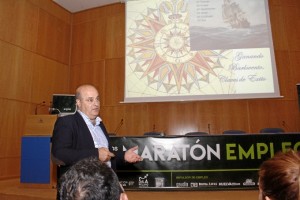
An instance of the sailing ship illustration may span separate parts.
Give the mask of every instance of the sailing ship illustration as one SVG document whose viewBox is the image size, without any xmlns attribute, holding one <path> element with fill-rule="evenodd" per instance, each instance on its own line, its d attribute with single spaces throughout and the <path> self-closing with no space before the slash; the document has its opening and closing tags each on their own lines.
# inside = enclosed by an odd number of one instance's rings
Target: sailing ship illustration
<svg viewBox="0 0 300 200">
<path fill-rule="evenodd" d="M 230 0 L 224 0 L 224 4 L 222 6 L 222 13 L 223 21 L 230 24 L 232 28 L 248 28 L 250 27 L 250 23 L 245 16 L 245 13 L 240 7 L 237 3 Z"/>
</svg>

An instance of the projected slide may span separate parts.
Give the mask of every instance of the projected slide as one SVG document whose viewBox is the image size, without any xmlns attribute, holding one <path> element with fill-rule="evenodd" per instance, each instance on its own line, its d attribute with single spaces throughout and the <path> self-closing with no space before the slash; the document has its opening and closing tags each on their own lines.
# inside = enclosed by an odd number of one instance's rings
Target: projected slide
<svg viewBox="0 0 300 200">
<path fill-rule="evenodd" d="M 210 1 L 206 0 L 196 0 L 194 1 L 189 1 L 190 24 L 191 50 L 222 49 L 256 48 L 269 48 L 271 44 L 268 33 L 270 30 L 268 27 L 266 16 L 264 1 L 259 1 L 237 0 L 233 1 L 227 0 Z"/>
<path fill-rule="evenodd" d="M 124 102 L 186 101 L 199 100 L 230 99 L 261 98 L 270 98 L 279 97 L 278 84 L 269 19 L 267 1 L 257 0 L 253 1 L 241 0 L 196 0 L 192 1 L 168 0 L 129 0 L 126 4 L 126 44 L 125 97 Z"/>
</svg>

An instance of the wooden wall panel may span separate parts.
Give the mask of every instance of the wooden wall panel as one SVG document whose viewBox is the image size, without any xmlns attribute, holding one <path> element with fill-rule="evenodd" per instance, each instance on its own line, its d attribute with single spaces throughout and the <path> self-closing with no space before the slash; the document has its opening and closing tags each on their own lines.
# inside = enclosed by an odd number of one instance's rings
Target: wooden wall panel
<svg viewBox="0 0 300 200">
<path fill-rule="evenodd" d="M 2 41 L 0 39 L 0 66 L 1 70 L 0 77 L 0 97 L 8 99 L 15 99 L 29 102 L 31 97 L 31 92 L 32 76 L 33 78 L 32 71 L 32 54 L 18 47 Z"/>
<path fill-rule="evenodd" d="M 192 132 L 197 131 L 206 132 L 210 134 L 221 134 L 224 130 L 233 129 L 240 129 L 249 132 L 248 121 L 248 107 L 247 101 L 199 101 L 201 102 L 169 103 L 170 102 L 162 103 L 155 103 L 149 104 L 149 110 L 150 114 L 149 125 L 151 131 L 154 126 L 156 131 L 163 131 L 167 135 L 183 135 L 188 132 Z"/>
<path fill-rule="evenodd" d="M 113 16 L 119 15 L 119 13 L 124 13 L 125 9 L 125 4 L 117 3 L 115 4 L 109 5 L 97 8 L 91 9 L 73 14 L 73 25 L 76 25 L 82 23 L 86 23 L 90 21 L 97 20 L 100 18 L 108 17 L 109 18 Z"/>
<path fill-rule="evenodd" d="M 124 57 L 125 53 L 125 9 L 124 4 L 114 4 L 112 5 L 106 6 L 77 13 L 74 14 L 73 19 L 72 44 L 72 56 L 71 60 L 72 65 L 74 65 L 86 62 L 97 61 L 104 59 Z"/>
<path fill-rule="evenodd" d="M 143 135 L 144 132 L 150 131 L 152 130 L 147 129 L 148 125 L 148 115 L 149 117 L 147 104 L 126 104 L 124 110 L 124 123 L 122 129 L 122 133 L 120 130 L 120 135 L 128 135 L 130 136 Z"/>
<path fill-rule="evenodd" d="M 53 16 L 44 11 L 40 9 L 39 16 L 38 34 L 37 47 L 37 52 L 42 55 L 51 59 L 56 60 L 64 64 L 68 65 L 69 61 L 70 41 L 71 32 L 70 31 L 70 24 L 61 20 L 57 18 L 53 18 Z"/>
<path fill-rule="evenodd" d="M 295 90 L 292 88 L 295 88 L 297 83 L 300 83 L 300 69 L 299 71 L 300 65 L 300 51 L 293 51 L 295 52 L 290 52 L 289 54 L 290 66 L 294 66 L 292 67 L 291 68 L 291 77 L 290 77 L 292 85 L 291 84 L 290 89 Z M 296 92 L 292 92 L 292 93 L 297 94 Z M 296 94 L 296 98 L 297 100 L 297 96 Z"/>
<path fill-rule="evenodd" d="M 109 133 L 114 133 L 118 135 L 125 135 L 129 132 L 128 131 L 124 125 L 126 123 L 128 123 L 128 121 L 125 122 L 124 115 L 124 111 L 125 107 L 124 105 L 114 106 L 103 106 L 101 101 L 100 114 L 100 115 L 104 123 L 106 128 Z M 130 119 L 129 123 L 133 123 L 132 119 Z M 101 99 L 103 98 L 101 97 L 100 97 Z"/>
<path fill-rule="evenodd" d="M 1 0 L 0 3 L 0 19 L 1 23 L 0 28 L 0 39 L 16 45 L 28 50 L 35 51 L 36 47 L 36 42 L 38 27 L 38 9 L 26 1 L 24 0 L 13 1 Z"/>
<path fill-rule="evenodd" d="M 15 158 L 20 157 L 21 153 L 21 139 L 17 139 L 21 137 L 14 137 L 14 138 L 10 135 L 15 135 L 17 132 L 12 132 L 12 134 L 7 132 L 2 132 L 1 135 L 6 134 L 10 136 L 6 137 L 0 137 L 1 141 L 0 142 L 1 147 L 0 148 L 1 151 L 0 158 L 11 157 Z M 17 170 L 19 169 L 19 166 L 15 166 L 17 167 L 14 167 L 16 172 L 15 174 L 18 174 Z M 23 132 L 18 132 L 20 133 L 22 133 Z M 8 142 L 9 140 L 9 144 Z"/>
<path fill-rule="evenodd" d="M 103 97 L 104 88 L 105 82 L 104 84 L 105 76 L 105 60 L 100 60 L 102 61 L 83 63 L 84 64 L 73 65 L 71 70 L 70 73 L 70 89 L 71 93 L 75 93 L 76 88 L 80 85 L 83 84 L 92 84 L 96 86 L 99 91 L 100 96 L 102 102 L 103 100 L 102 95 Z"/>
<path fill-rule="evenodd" d="M 113 133 L 117 130 L 117 135 L 120 136 L 125 136 L 123 135 L 130 136 L 143 135 L 144 132 L 151 131 L 149 124 L 149 119 L 148 104 L 122 104 L 117 106 L 116 105 L 112 106 L 102 106 L 100 110 L 100 115 L 104 122 L 108 132 Z M 121 120 L 123 120 L 123 124 L 120 128 Z"/>
<path fill-rule="evenodd" d="M 187 103 L 183 102 L 184 103 L 172 102 L 166 102 L 164 103 L 153 103 L 149 104 L 149 111 L 151 114 L 149 122 L 149 126 L 147 131 L 153 131 L 153 130 L 166 133 L 164 135 L 183 135 L 187 132 L 198 131 L 205 131 L 202 126 L 199 130 L 197 126 L 197 121 L 195 109 L 197 104 L 192 102 Z"/>
<path fill-rule="evenodd" d="M 229 100 L 227 101 L 214 101 L 202 102 L 198 103 L 197 112 L 197 117 L 201 123 L 202 127 L 205 127 L 206 132 L 210 132 L 210 134 L 221 134 L 224 130 L 235 129 L 243 130 L 250 133 L 249 126 L 249 118 L 248 114 L 249 110 L 248 105 L 248 100 Z"/>
<path fill-rule="evenodd" d="M 272 5 L 288 6 L 298 6 L 296 5 L 300 6 L 300 2 L 297 0 L 269 0 L 269 4 Z"/>
<path fill-rule="evenodd" d="M 107 18 L 106 33 L 106 47 L 106 51 L 105 58 L 123 58 L 125 55 L 125 9 L 124 9 L 116 15 Z M 123 65 L 119 67 L 125 67 L 125 65 Z"/>
<path fill-rule="evenodd" d="M 277 66 L 277 70 L 281 95 L 286 99 L 297 99 L 296 86 L 297 83 L 300 83 L 300 70 L 298 70 L 298 69 L 300 65 L 300 51 L 276 51 L 275 54 Z"/>
<path fill-rule="evenodd" d="M 123 58 L 121 59 L 107 59 L 105 63 L 105 75 L 103 80 L 105 84 L 104 85 L 104 95 L 102 95 L 102 98 L 104 105 L 118 105 L 120 102 L 124 101 L 124 85 L 125 73 L 124 64 L 124 60 Z"/>
<path fill-rule="evenodd" d="M 27 1 L 34 5 L 40 9 L 44 10 L 45 11 L 50 14 L 56 18 L 57 18 L 69 24 L 71 24 L 71 21 L 72 15 L 70 12 L 58 5 L 52 0 L 25 0 Z"/>
<path fill-rule="evenodd" d="M 285 21 L 284 25 L 285 25 L 286 34 L 288 42 L 289 50 L 294 51 L 299 51 L 300 49 L 300 45 L 299 47 L 300 41 L 300 17 L 300 7 L 292 6 L 283 6 L 284 16 Z"/>
<path fill-rule="evenodd" d="M 72 45 L 72 51 L 71 64 L 74 65 L 81 64 L 86 62 L 97 61 L 104 59 L 105 51 L 106 25 L 103 21 L 107 18 L 100 18 L 96 20 L 85 23 L 79 24 L 73 26 Z"/>
<path fill-rule="evenodd" d="M 23 134 L 23 128 L 25 124 L 26 116 L 30 109 L 30 104 L 17 101 L 8 100 L 0 98 L 0 103 L 2 106 L 0 118 L 0 128 L 1 126 L 0 133 L 0 178 L 15 177 L 19 176 L 20 172 L 20 167 L 19 162 L 20 164 L 21 146 L 21 137 Z"/>
<path fill-rule="evenodd" d="M 272 21 L 271 26 L 273 41 L 274 48 L 278 50 L 287 50 L 288 48 L 288 38 L 286 37 L 282 37 L 282 36 L 287 34 L 285 29 L 284 27 L 285 21 L 283 8 L 280 6 L 278 6 L 270 4 L 269 6 L 270 8 L 270 20 Z"/>
<path fill-rule="evenodd" d="M 287 132 L 295 132 L 299 131 L 299 109 L 297 109 L 297 101 L 282 100 L 270 99 L 271 100 L 249 101 L 249 112 L 250 118 L 249 123 L 251 127 L 251 132 L 256 133 L 262 128 L 269 127 L 278 127 L 282 128 Z"/>
<path fill-rule="evenodd" d="M 1 110 L 0 120 L 0 137 L 15 140 L 19 140 L 20 138 L 23 134 L 26 117 L 30 109 L 30 104 L 18 101 L 14 101 L 2 99 L 0 99 L 0 102 L 3 108 L 6 108 Z M 14 151 L 0 151 L 0 155 L 6 154 L 15 155 L 16 155 Z M 20 147 L 16 147 L 12 146 L 11 148 L 17 149 L 16 150 L 16 152 L 21 153 L 18 151 Z M 7 147 L 12 144 L 6 143 Z M 3 148 L 2 144 L 0 148 Z"/>
<path fill-rule="evenodd" d="M 280 51 L 276 50 L 275 53 L 276 62 L 277 68 L 278 79 L 280 84 L 279 83 L 280 95 L 286 98 L 290 98 L 295 97 L 291 92 L 291 85 L 293 84 L 291 79 L 291 75 L 295 72 L 293 72 L 294 70 L 293 66 L 290 63 L 290 56 L 288 51 Z"/>
<path fill-rule="evenodd" d="M 212 134 L 221 134 L 224 130 L 231 129 L 240 129 L 249 132 L 248 121 L 248 104 L 246 100 L 242 101 L 207 101 L 185 102 L 177 103 L 179 102 L 153 103 L 149 104 L 149 111 L 150 115 L 149 120 L 149 131 L 153 130 L 154 126 L 156 131 L 163 131 L 167 135 L 183 135 L 188 132 L 200 131 Z"/>
<path fill-rule="evenodd" d="M 7 156 L 9 157 L 4 157 L 0 158 L 0 163 L 5 163 L 4 165 L 2 164 L 0 166 L 0 180 L 3 179 L 9 179 L 19 177 L 20 172 L 20 157 L 11 157 Z M 15 145 L 19 145 L 21 144 L 17 144 Z"/>
<path fill-rule="evenodd" d="M 0 179 L 20 176 L 20 159 L 21 137 L 24 133 L 25 118 L 29 114 L 34 114 L 36 109 L 36 105 L 43 101 L 47 101 L 46 105 L 39 109 L 39 114 L 48 113 L 48 108 L 52 97 L 52 93 L 57 92 L 67 93 L 69 89 L 69 50 L 71 14 L 62 9 L 51 0 L 39 1 L 41 0 L 0 0 L 0 72 L 0 102 L 2 106 L 0 118 Z"/>
<path fill-rule="evenodd" d="M 149 121 L 148 119 L 149 115 L 148 108 L 146 104 L 123 104 L 116 106 L 102 106 L 100 110 L 100 115 L 104 122 L 108 132 L 113 133 L 117 132 L 116 134 L 119 136 L 128 136 L 143 135 L 144 132 L 151 131 L 148 127 L 149 127 Z M 123 120 L 123 124 L 121 126 L 121 120 Z"/>
<path fill-rule="evenodd" d="M 39 103 L 44 101 L 49 102 L 52 100 L 52 93 L 68 93 L 69 89 L 69 68 L 68 66 L 46 58 L 41 56 L 35 55 L 33 65 L 33 71 L 32 98 L 31 96 L 32 102 Z"/>
</svg>

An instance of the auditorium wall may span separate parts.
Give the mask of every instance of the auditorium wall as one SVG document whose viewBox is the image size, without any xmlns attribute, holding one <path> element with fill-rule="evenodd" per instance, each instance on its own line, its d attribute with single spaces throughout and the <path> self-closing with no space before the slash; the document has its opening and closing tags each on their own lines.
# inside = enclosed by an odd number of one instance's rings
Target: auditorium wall
<svg viewBox="0 0 300 200">
<path fill-rule="evenodd" d="M 67 93 L 69 90 L 69 68 L 71 25 L 71 14 L 55 4 L 50 0 L 0 0 L 0 103 L 1 107 L 0 124 L 0 179 L 19 177 L 20 173 L 21 138 L 24 133 L 25 120 L 27 115 L 38 113 L 47 113 L 51 99 L 53 93 Z M 44 101 L 45 106 L 39 105 Z"/>
</svg>

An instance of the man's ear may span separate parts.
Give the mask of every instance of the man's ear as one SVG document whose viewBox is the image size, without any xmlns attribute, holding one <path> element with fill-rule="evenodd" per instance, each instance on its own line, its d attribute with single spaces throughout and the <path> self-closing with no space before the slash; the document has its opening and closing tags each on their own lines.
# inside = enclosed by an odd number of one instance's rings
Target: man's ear
<svg viewBox="0 0 300 200">
<path fill-rule="evenodd" d="M 80 106 L 80 100 L 78 99 L 76 99 L 76 105 L 77 107 Z"/>
</svg>

